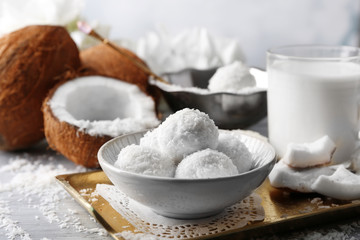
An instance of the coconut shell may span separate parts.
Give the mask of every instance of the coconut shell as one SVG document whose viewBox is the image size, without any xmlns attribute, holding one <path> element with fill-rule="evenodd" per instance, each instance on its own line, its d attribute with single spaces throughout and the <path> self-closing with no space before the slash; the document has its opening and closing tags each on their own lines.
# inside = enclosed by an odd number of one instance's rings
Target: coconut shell
<svg viewBox="0 0 360 240">
<path fill-rule="evenodd" d="M 79 52 L 75 44 L 67 32 L 63 27 L 55 26 L 29 26 L 11 33 L 0 38 L 0 145 L 0 149 L 5 150 L 14 150 L 27 147 L 39 141 L 44 137 L 43 128 L 43 118 L 41 110 L 42 103 L 48 92 L 55 84 L 64 79 L 71 77 L 80 66 Z"/>
<path fill-rule="evenodd" d="M 149 85 L 148 81 L 149 75 L 133 63 L 127 58 L 108 46 L 104 44 L 100 44 L 93 47 L 84 50 L 80 52 L 80 57 L 82 64 L 82 73 L 79 75 L 100 75 L 117 79 L 131 83 L 136 84 L 142 91 L 148 95 L 153 97 L 156 103 L 161 95 L 155 88 Z M 119 47 L 125 52 L 133 57 L 137 59 L 141 62 L 146 65 L 146 63 L 139 58 L 136 54 L 127 49 Z"/>
<path fill-rule="evenodd" d="M 61 122 L 53 113 L 48 102 L 57 88 L 56 86 L 54 89 L 50 91 L 49 95 L 44 101 L 42 111 L 43 109 L 44 123 L 44 130 L 47 141 L 50 147 L 54 150 L 59 152 L 67 158 L 76 164 L 91 168 L 95 168 L 99 167 L 97 156 L 97 152 L 103 144 L 113 138 L 109 136 L 91 136 L 79 130 L 79 128 L 75 126 L 71 125 L 66 122 Z"/>
</svg>

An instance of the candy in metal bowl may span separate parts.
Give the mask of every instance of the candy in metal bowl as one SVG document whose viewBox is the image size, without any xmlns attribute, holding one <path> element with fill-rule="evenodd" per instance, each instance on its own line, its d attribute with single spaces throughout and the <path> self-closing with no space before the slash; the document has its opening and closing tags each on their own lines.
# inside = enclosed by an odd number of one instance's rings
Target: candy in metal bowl
<svg viewBox="0 0 360 240">
<path fill-rule="evenodd" d="M 160 90 L 172 111 L 177 111 L 184 108 L 194 108 L 206 113 L 213 119 L 216 125 L 223 129 L 231 129 L 244 128 L 254 124 L 266 116 L 267 112 L 267 93 L 266 89 L 267 79 L 267 73 L 257 68 L 251 68 L 250 71 L 254 76 L 258 85 L 259 81 L 262 86 L 253 90 L 239 93 L 221 92 L 210 92 L 206 89 L 211 76 L 215 73 L 216 69 L 203 70 L 187 69 L 179 72 L 166 74 L 163 77 L 172 85 L 168 85 L 155 81 L 150 81 L 151 84 Z"/>
<path fill-rule="evenodd" d="M 266 178 L 274 166 L 275 160 L 275 151 L 271 145 L 259 139 L 241 134 L 241 139 L 248 148 L 252 155 L 253 165 L 252 169 L 247 172 L 233 176 L 227 177 L 207 179 L 182 179 L 151 176 L 138 174 L 124 171 L 114 166 L 114 164 L 121 149 L 130 144 L 138 144 L 145 132 L 140 132 L 118 137 L 104 144 L 100 149 L 98 153 L 98 160 L 103 170 L 110 180 L 116 186 L 123 192 L 136 201 L 150 208 L 155 212 L 161 215 L 174 218 L 189 219 L 205 217 L 220 213 L 225 208 L 234 204 L 250 195 Z"/>
</svg>

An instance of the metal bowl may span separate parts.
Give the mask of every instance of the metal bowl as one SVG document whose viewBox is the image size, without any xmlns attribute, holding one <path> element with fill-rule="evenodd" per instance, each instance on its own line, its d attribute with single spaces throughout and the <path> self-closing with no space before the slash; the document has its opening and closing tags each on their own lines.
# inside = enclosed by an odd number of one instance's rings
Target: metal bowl
<svg viewBox="0 0 360 240">
<path fill-rule="evenodd" d="M 264 88 L 244 93 L 214 92 L 210 92 L 206 90 L 210 78 L 215 73 L 216 69 L 203 70 L 187 69 L 176 73 L 170 73 L 163 76 L 168 82 L 172 84 L 170 87 L 155 81 L 150 81 L 150 83 L 161 91 L 165 99 L 172 111 L 177 111 L 184 108 L 194 108 L 207 113 L 219 128 L 226 129 L 231 129 L 244 128 L 256 123 L 267 115 L 267 92 Z M 255 75 L 256 81 L 258 77 L 266 78 L 266 73 L 259 69 L 252 68 L 251 71 L 255 71 L 258 76 Z M 201 88 L 204 90 L 196 91 L 192 90 L 193 87 Z M 182 86 L 181 87 L 173 88 L 172 85 Z"/>
</svg>

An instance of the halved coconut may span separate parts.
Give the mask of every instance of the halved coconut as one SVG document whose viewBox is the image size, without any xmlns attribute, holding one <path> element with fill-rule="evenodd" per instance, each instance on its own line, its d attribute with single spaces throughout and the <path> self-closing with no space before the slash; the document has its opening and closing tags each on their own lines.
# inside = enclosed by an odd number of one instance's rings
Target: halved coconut
<svg viewBox="0 0 360 240">
<path fill-rule="evenodd" d="M 58 26 L 29 26 L 18 30 L 3 36 L 0 40 L 0 150 L 14 150 L 28 147 L 33 144 L 44 138 L 43 127 L 43 118 L 41 110 L 41 105 L 49 90 L 61 81 L 74 75 L 80 66 L 79 51 L 65 28 Z"/>
<path fill-rule="evenodd" d="M 88 76 L 74 79 L 54 88 L 44 102 L 43 107 L 45 127 L 45 135 L 51 148 L 61 153 L 70 160 L 78 164 L 88 167 L 98 167 L 97 153 L 102 144 L 114 137 L 128 133 L 153 128 L 159 124 L 155 110 L 155 104 L 152 98 L 146 95 L 135 85 L 114 79 L 101 76 Z"/>
</svg>

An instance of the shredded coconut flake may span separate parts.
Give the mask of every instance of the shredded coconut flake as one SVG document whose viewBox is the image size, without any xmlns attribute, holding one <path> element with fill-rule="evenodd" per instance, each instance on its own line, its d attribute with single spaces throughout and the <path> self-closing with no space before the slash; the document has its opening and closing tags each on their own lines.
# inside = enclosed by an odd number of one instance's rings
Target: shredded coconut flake
<svg viewBox="0 0 360 240">
<path fill-rule="evenodd" d="M 116 233 L 116 237 L 117 236 L 124 238 L 126 240 L 158 240 L 159 238 L 151 234 L 143 233 L 136 233 L 129 231 L 122 231 L 124 232 Z"/>
<path fill-rule="evenodd" d="M 70 170 L 66 168 L 61 164 L 57 163 L 52 156 L 47 155 L 32 157 L 25 153 L 24 155 L 10 160 L 8 164 L 0 167 L 0 174 L 7 174 L 11 175 L 8 181 L 0 183 L 0 194 L 9 194 L 18 196 L 18 202 L 27 204 L 27 208 L 37 209 L 49 223 L 56 223 L 61 229 L 66 228 L 72 229 L 77 232 L 83 232 L 89 234 L 97 234 L 103 236 L 107 236 L 107 231 L 102 228 L 86 228 L 82 223 L 79 217 L 75 216 L 76 212 L 69 209 L 67 213 L 62 208 L 62 202 L 66 200 L 72 200 L 68 193 L 55 181 L 55 176 L 72 172 L 84 172 L 86 169 L 80 166 L 74 167 Z M 20 227 L 19 223 L 12 219 L 12 210 L 8 202 L 0 200 L 0 229 L 3 229 L 8 239 L 14 239 L 31 240 L 30 234 Z M 40 220 L 40 216 L 34 215 L 35 220 Z"/>
<path fill-rule="evenodd" d="M 6 201 L 0 200 L 0 228 L 4 228 L 6 232 L 5 236 L 6 235 L 8 239 L 16 239 L 27 240 L 31 240 L 29 233 L 28 233 L 18 225 L 18 222 L 11 219 L 11 211 L 9 205 L 10 204 Z"/>
<path fill-rule="evenodd" d="M 317 197 L 315 198 L 313 198 L 310 202 L 313 204 L 319 205 L 324 203 L 323 202 L 321 198 Z"/>
</svg>

